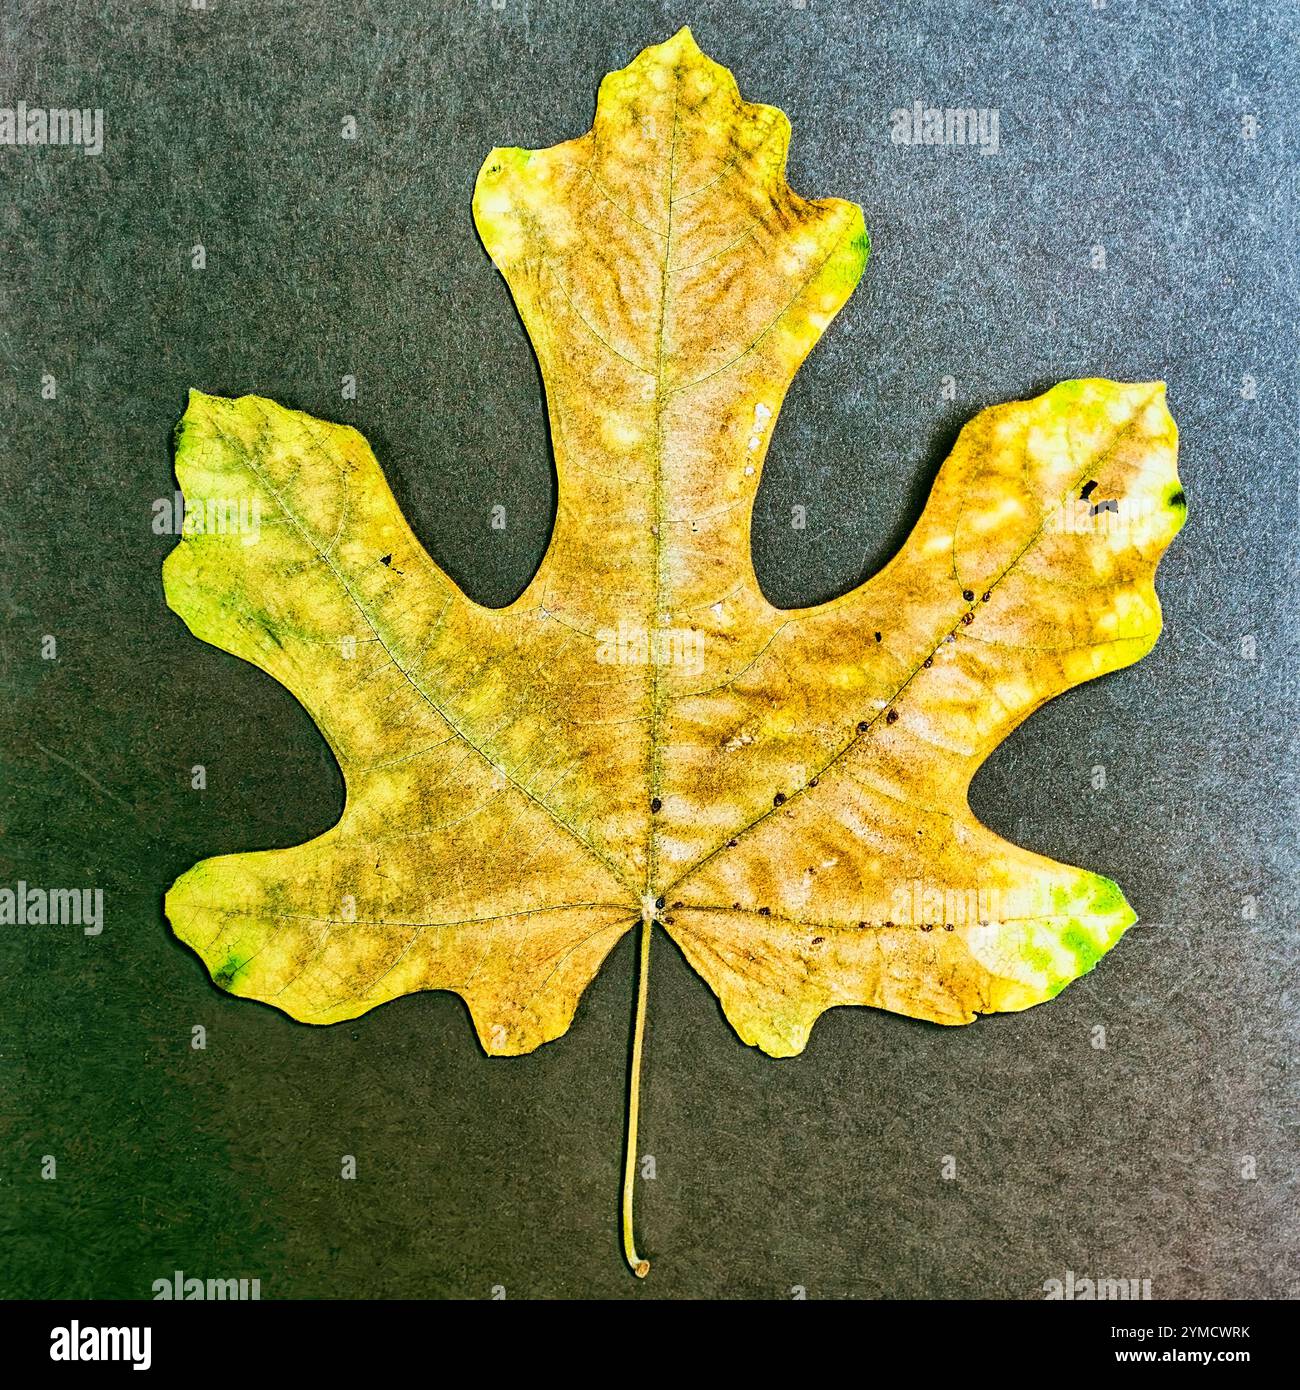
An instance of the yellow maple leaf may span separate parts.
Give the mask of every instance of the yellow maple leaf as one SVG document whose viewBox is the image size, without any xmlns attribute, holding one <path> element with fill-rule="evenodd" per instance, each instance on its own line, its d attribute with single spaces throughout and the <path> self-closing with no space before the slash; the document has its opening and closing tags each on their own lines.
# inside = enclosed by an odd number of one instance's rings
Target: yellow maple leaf
<svg viewBox="0 0 1300 1390">
<path fill-rule="evenodd" d="M 814 609 L 777 610 L 763 597 L 750 562 L 751 509 L 770 435 L 793 374 L 858 281 L 869 247 L 859 207 L 798 197 L 784 182 L 789 125 L 781 111 L 741 101 L 734 80 L 683 32 L 602 81 L 593 131 L 548 150 L 494 149 L 481 169 L 473 205 L 481 238 L 510 285 L 543 370 L 560 488 L 555 530 L 544 562 L 521 598 L 500 611 L 476 605 L 435 566 L 408 528 L 363 437 L 257 397 L 190 396 L 175 457 L 188 508 L 251 496 L 261 518 L 257 542 L 228 528 L 192 528 L 165 562 L 166 598 L 196 635 L 267 670 L 308 708 L 343 767 L 348 800 L 338 825 L 300 847 L 205 860 L 172 886 L 166 913 L 223 987 L 319 1025 L 350 1018 L 412 990 L 459 992 L 489 1054 L 522 1054 L 563 1033 L 607 952 L 640 922 L 640 972 L 624 1226 L 634 1269 L 629 1199 L 651 933 L 662 925 L 713 989 L 740 1037 L 776 1057 L 801 1052 L 818 1015 L 836 1005 L 870 1005 L 950 1025 L 1044 1001 L 1094 964 L 1135 918 L 1112 881 L 1017 848 L 979 824 L 966 801 L 972 774 L 1011 730 L 1054 694 L 1143 657 L 1160 631 L 1154 567 L 1186 515 L 1162 385 L 1085 380 L 981 413 L 962 433 L 906 546 L 875 578 Z"/>
</svg>

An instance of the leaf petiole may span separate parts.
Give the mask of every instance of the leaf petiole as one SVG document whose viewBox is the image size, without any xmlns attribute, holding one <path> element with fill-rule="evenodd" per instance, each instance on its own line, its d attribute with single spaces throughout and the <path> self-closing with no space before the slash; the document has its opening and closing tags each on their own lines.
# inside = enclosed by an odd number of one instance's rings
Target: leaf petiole
<svg viewBox="0 0 1300 1390">
<path fill-rule="evenodd" d="M 638 1256 L 635 1244 L 633 1209 L 638 1160 L 637 1136 L 638 1130 L 640 1084 L 647 1005 L 651 940 L 654 922 L 649 912 L 643 914 L 641 928 L 637 998 L 630 1070 L 626 1152 L 622 1204 L 622 1226 L 625 1257 L 634 1274 L 641 1279 L 648 1274 L 651 1262 Z"/>
</svg>

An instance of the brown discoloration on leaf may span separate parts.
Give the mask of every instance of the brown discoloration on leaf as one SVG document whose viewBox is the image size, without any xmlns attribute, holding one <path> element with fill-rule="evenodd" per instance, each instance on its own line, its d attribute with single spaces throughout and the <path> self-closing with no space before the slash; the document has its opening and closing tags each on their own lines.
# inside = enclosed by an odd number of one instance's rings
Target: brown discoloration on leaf
<svg viewBox="0 0 1300 1390">
<path fill-rule="evenodd" d="M 788 122 L 777 110 L 741 102 L 733 80 L 682 34 L 605 79 L 592 132 L 547 151 L 494 150 L 478 179 L 474 213 L 486 247 L 509 282 L 543 369 L 561 496 L 547 559 L 516 604 L 490 611 L 466 599 L 418 546 L 362 436 L 257 399 L 191 398 L 176 460 L 187 499 L 255 494 L 265 517 L 258 545 L 227 535 L 188 536 L 166 561 L 167 598 L 198 636 L 261 666 L 300 698 L 329 740 L 347 779 L 347 805 L 338 825 L 303 847 L 204 861 L 174 885 L 166 906 L 173 925 L 232 989 L 317 1024 L 346 1019 L 411 990 L 460 992 L 489 1053 L 523 1053 L 566 1031 L 582 992 L 619 936 L 673 902 L 664 926 L 717 994 L 739 1035 L 776 1056 L 798 1052 L 825 1008 L 862 1003 L 947 1024 L 1039 1002 L 1090 967 L 1134 918 L 1112 883 L 1010 845 L 974 820 L 966 793 L 977 767 L 1009 732 L 1054 694 L 1142 657 L 1160 630 L 1154 566 L 1184 517 L 1163 387 L 1086 380 L 982 413 L 964 429 L 906 546 L 877 577 L 836 601 L 780 611 L 764 599 L 749 561 L 751 507 L 772 428 L 794 372 L 853 288 L 867 253 L 860 210 L 844 201 L 801 199 L 784 182 Z M 1072 508 L 1090 482 L 1121 503 L 1123 527 L 1079 525 Z"/>
</svg>

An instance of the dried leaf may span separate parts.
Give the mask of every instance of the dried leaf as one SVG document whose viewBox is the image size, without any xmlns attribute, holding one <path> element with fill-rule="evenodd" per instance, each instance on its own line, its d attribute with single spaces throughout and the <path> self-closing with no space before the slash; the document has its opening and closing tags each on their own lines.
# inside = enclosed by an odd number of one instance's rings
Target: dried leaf
<svg viewBox="0 0 1300 1390">
<path fill-rule="evenodd" d="M 254 497 L 262 534 L 189 533 L 165 563 L 166 598 L 197 636 L 262 667 L 298 697 L 327 737 L 346 776 L 347 804 L 338 825 L 302 847 L 208 859 L 179 879 L 166 899 L 169 919 L 224 988 L 324 1025 L 416 990 L 445 988 L 463 995 L 488 1053 L 522 1054 L 563 1033 L 606 952 L 635 924 L 661 922 L 714 991 L 740 1037 L 776 1057 L 798 1053 L 825 1008 L 857 1003 L 948 1024 L 1040 1003 L 1093 965 L 1135 918 L 1114 882 L 1017 848 L 982 826 L 967 807 L 971 776 L 1002 739 L 1048 698 L 1148 653 L 1161 627 L 1154 566 L 1186 515 L 1162 385 L 1083 380 L 980 414 L 962 433 L 906 546 L 875 578 L 814 609 L 777 610 L 763 597 L 750 562 L 751 509 L 763 458 L 792 375 L 857 283 L 869 249 L 860 209 L 844 201 L 801 199 L 784 182 L 789 123 L 777 109 L 741 102 L 733 79 L 683 32 L 603 80 L 593 131 L 549 150 L 494 149 L 480 174 L 473 205 L 481 238 L 509 283 L 544 372 L 560 494 L 555 530 L 545 561 L 522 597 L 501 611 L 474 604 L 433 564 L 407 526 L 363 437 L 261 399 L 192 395 L 177 443 L 177 470 L 188 504 Z"/>
</svg>

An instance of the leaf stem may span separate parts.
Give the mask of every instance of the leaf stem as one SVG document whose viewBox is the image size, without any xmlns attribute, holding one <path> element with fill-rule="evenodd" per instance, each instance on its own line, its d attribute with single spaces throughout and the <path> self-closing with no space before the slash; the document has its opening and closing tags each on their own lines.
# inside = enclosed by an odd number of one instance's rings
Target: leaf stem
<svg viewBox="0 0 1300 1390">
<path fill-rule="evenodd" d="M 642 917 L 636 1010 L 630 1070 L 626 1152 L 622 1202 L 622 1228 L 625 1257 L 634 1274 L 641 1279 L 648 1274 L 651 1263 L 638 1255 L 635 1244 L 633 1208 L 638 1159 L 638 1130 L 640 1086 L 647 1005 L 651 941 L 654 919 L 647 913 Z"/>
</svg>

